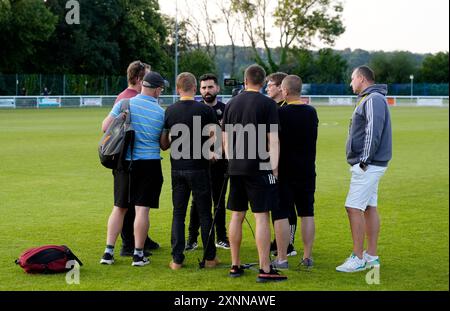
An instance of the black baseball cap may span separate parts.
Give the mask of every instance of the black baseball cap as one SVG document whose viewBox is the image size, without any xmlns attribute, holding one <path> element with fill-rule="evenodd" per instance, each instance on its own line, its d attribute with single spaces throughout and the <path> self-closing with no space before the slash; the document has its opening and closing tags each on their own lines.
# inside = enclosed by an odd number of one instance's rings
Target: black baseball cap
<svg viewBox="0 0 450 311">
<path fill-rule="evenodd" d="M 143 86 L 149 88 L 167 87 L 168 82 L 157 72 L 153 71 L 147 73 L 144 78 L 143 81 Z"/>
</svg>

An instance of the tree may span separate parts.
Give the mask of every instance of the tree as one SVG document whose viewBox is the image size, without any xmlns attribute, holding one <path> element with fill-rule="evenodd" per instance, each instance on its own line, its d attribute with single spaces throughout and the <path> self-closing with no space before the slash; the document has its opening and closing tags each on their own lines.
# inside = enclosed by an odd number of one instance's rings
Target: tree
<svg viewBox="0 0 450 311">
<path fill-rule="evenodd" d="M 336 38 L 345 31 L 341 18 L 342 18 L 343 7 L 340 1 L 336 0 L 279 0 L 277 5 L 271 15 L 275 20 L 275 25 L 279 30 L 280 40 L 279 44 L 280 50 L 280 60 L 275 59 L 269 46 L 270 30 L 274 29 L 267 24 L 270 16 L 268 0 L 232 0 L 233 10 L 239 12 L 244 25 L 244 29 L 255 53 L 255 60 L 262 65 L 270 72 L 278 71 L 280 67 L 287 62 L 288 53 L 292 47 L 296 47 L 306 49 L 312 47 L 314 39 L 316 39 L 327 44 L 334 44 Z M 258 54 L 256 48 L 259 41 L 264 45 L 267 61 L 263 61 L 262 57 Z"/>
<path fill-rule="evenodd" d="M 215 64 L 208 54 L 204 51 L 200 50 L 196 50 L 185 53 L 181 56 L 180 63 L 180 72 L 189 72 L 195 75 L 197 78 L 206 73 L 215 72 L 216 68 L 215 69 Z"/>
<path fill-rule="evenodd" d="M 440 52 L 436 54 L 427 56 L 424 60 L 420 72 L 421 73 L 420 78 L 423 82 L 432 83 L 449 83 L 449 52 Z"/>
<path fill-rule="evenodd" d="M 2 51 L 0 55 L 0 71 L 14 73 L 23 71 L 26 67 L 27 60 L 34 57 L 37 44 L 48 40 L 55 28 L 57 17 L 48 10 L 42 0 L 0 0 L 0 44 Z"/>
<path fill-rule="evenodd" d="M 65 20 L 66 11 L 65 6 L 66 0 L 47 0 L 46 4 L 49 10 L 59 18 L 57 22 L 56 30 L 48 40 L 39 44 L 34 58 L 29 60 L 29 67 L 38 72 L 49 73 L 105 74 L 123 75 L 130 62 L 139 59 L 152 65 L 155 70 L 164 71 L 169 71 L 170 62 L 164 49 L 167 39 L 167 26 L 159 10 L 158 0 L 79 0 L 82 11 L 80 25 L 68 25 Z"/>
<path fill-rule="evenodd" d="M 330 49 L 321 49 L 318 54 L 314 62 L 315 68 L 315 73 L 312 79 L 314 83 L 343 83 L 346 79 L 347 63 L 341 56 L 334 52 Z"/>
<path fill-rule="evenodd" d="M 222 16 L 225 22 L 227 33 L 231 43 L 231 71 L 230 76 L 235 78 L 236 70 L 235 72 L 236 66 L 236 35 L 235 31 L 238 24 L 237 20 L 234 18 L 235 14 L 233 10 L 230 9 L 232 5 L 231 0 L 217 0 L 219 1 L 218 5 L 222 14 Z"/>
<path fill-rule="evenodd" d="M 419 63 L 418 62 L 412 53 L 401 51 L 388 53 L 384 52 L 375 52 L 371 60 L 370 65 L 375 72 L 376 77 L 377 81 L 384 83 L 392 84 L 399 83 L 408 83 L 411 74 L 417 75 Z"/>
<path fill-rule="evenodd" d="M 304 82 L 311 83 L 334 83 L 338 84 L 346 81 L 347 67 L 347 62 L 337 53 L 330 49 L 322 49 L 317 52 L 314 52 L 310 50 L 305 50 L 293 49 L 288 57 L 288 63 L 293 64 L 288 67 L 285 66 L 281 71 L 292 73 L 300 76 Z"/>
<path fill-rule="evenodd" d="M 217 48 L 215 30 L 215 25 L 217 25 L 219 21 L 218 17 L 210 15 L 210 9 L 208 6 L 211 2 L 204 0 L 194 3 L 186 0 L 185 8 L 188 15 L 183 18 L 183 21 L 185 25 L 189 36 L 192 42 L 195 42 L 196 49 L 205 49 L 211 59 L 215 60 L 217 55 Z"/>
</svg>

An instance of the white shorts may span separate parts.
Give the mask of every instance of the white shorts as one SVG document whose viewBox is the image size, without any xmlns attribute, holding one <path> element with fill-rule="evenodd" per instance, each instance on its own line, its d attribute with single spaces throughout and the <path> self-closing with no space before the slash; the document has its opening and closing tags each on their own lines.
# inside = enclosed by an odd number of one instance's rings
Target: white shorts
<svg viewBox="0 0 450 311">
<path fill-rule="evenodd" d="M 348 208 L 358 209 L 366 212 L 367 207 L 378 207 L 378 189 L 380 180 L 387 171 L 387 167 L 382 167 L 370 165 L 365 173 L 358 164 L 355 165 L 350 168 L 352 175 L 350 187 L 345 206 Z"/>
</svg>

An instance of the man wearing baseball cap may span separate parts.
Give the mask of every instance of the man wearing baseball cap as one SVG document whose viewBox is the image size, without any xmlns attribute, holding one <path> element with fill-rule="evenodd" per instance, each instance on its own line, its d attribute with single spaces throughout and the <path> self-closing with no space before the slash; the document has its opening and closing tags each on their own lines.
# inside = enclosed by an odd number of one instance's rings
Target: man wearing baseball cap
<svg viewBox="0 0 450 311">
<path fill-rule="evenodd" d="M 114 263 L 114 247 L 118 236 L 122 230 L 125 215 L 129 209 L 135 209 L 136 215 L 134 225 L 134 249 L 132 266 L 140 267 L 150 264 L 149 259 L 144 254 L 144 247 L 149 227 L 149 209 L 159 209 L 159 199 L 163 182 L 160 149 L 165 150 L 169 147 L 162 144 L 160 139 L 163 128 L 165 111 L 159 106 L 158 99 L 165 88 L 165 81 L 158 72 L 148 72 L 142 82 L 142 90 L 140 95 L 130 99 L 131 122 L 135 132 L 134 150 L 129 149 L 126 158 L 127 163 L 123 165 L 124 169 L 113 170 L 114 180 L 114 207 L 108 222 L 107 245 L 100 264 L 110 265 Z M 120 113 L 122 101 L 115 105 L 105 123 L 103 130 L 108 128 L 108 120 L 113 121 Z"/>
</svg>

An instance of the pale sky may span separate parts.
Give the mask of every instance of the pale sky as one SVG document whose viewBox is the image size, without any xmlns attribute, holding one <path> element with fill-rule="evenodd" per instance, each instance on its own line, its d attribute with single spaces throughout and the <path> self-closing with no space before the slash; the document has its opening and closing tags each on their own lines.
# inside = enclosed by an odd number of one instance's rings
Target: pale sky
<svg viewBox="0 0 450 311">
<path fill-rule="evenodd" d="M 338 38 L 333 48 L 338 49 L 350 48 L 355 49 L 359 48 L 371 51 L 378 50 L 390 51 L 403 50 L 420 53 L 434 53 L 440 51 L 449 51 L 449 0 L 344 0 L 344 7 L 343 20 L 346 27 L 346 32 Z M 196 11 L 195 16 L 201 19 L 201 10 L 195 9 L 195 5 L 201 1 L 188 0 L 189 8 L 186 7 L 186 0 L 178 0 L 179 9 L 181 17 Z M 215 30 L 218 45 L 226 45 L 230 44 L 224 25 L 218 25 Z M 175 0 L 160 0 L 161 12 L 175 17 Z M 219 10 L 214 6 L 213 1 L 209 1 L 208 7 L 211 16 L 219 15 Z M 271 45 L 276 46 L 278 41 L 276 30 L 272 35 L 273 41 Z M 276 6 L 277 0 L 269 0 Z"/>
</svg>

